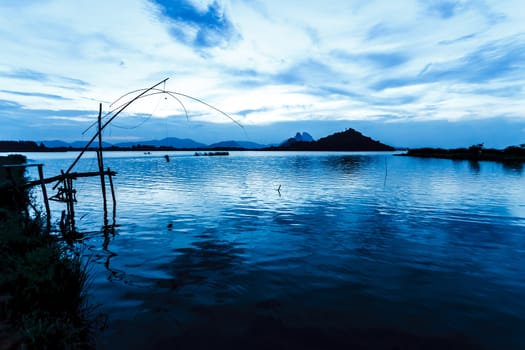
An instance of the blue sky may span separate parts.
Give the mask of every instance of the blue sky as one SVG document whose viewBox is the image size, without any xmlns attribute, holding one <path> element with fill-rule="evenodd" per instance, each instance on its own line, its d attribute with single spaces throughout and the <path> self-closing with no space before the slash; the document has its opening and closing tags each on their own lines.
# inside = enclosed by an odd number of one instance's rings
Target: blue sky
<svg viewBox="0 0 525 350">
<path fill-rule="evenodd" d="M 182 99 L 189 113 L 189 120 L 176 100 L 157 95 L 137 101 L 103 133 L 106 140 L 112 142 L 170 137 L 190 138 L 207 143 L 235 139 L 264 143 L 279 142 L 299 131 L 306 131 L 318 138 L 351 126 L 372 137 L 395 146 L 430 146 L 453 147 L 483 142 L 490 147 L 502 147 L 525 142 L 525 1 L 519 0 L 343 0 L 312 1 L 240 0 L 123 0 L 107 1 L 26 0 L 22 1 L 0 1 L 0 46 L 2 50 L 0 57 L 0 139 L 43 140 L 60 139 L 68 141 L 87 139 L 91 134 L 82 135 L 82 131 L 96 119 L 99 102 L 107 112 L 111 103 L 128 91 L 147 87 L 169 76 L 165 89 L 191 95 L 214 105 L 238 120 L 245 128 L 240 128 L 222 115 L 189 100 Z"/>
</svg>

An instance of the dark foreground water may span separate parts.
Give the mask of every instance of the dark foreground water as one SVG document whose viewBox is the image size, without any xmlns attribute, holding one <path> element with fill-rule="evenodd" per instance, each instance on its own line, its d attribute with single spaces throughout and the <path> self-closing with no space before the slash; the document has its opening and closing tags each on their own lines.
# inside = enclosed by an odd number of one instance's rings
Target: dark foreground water
<svg viewBox="0 0 525 350">
<path fill-rule="evenodd" d="M 100 304 L 98 311 L 108 314 L 109 328 L 97 336 L 97 349 L 185 348 L 257 348 L 456 349 L 475 348 L 498 349 L 525 349 L 525 177 L 522 166 L 493 163 L 406 158 L 385 154 L 321 153 L 233 153 L 227 157 L 196 157 L 189 153 L 169 152 L 171 162 L 165 162 L 164 153 L 107 153 L 106 165 L 119 172 L 115 180 L 118 201 L 115 234 L 102 234 L 101 194 L 97 179 L 76 181 L 78 194 L 77 219 L 79 230 L 84 233 L 83 251 L 92 261 L 91 303 Z M 70 164 L 74 154 L 28 154 L 29 158 L 44 162 L 46 175 L 51 176 Z M 96 170 L 96 161 L 91 154 L 76 170 Z M 55 220 L 61 207 L 54 203 Z"/>
</svg>

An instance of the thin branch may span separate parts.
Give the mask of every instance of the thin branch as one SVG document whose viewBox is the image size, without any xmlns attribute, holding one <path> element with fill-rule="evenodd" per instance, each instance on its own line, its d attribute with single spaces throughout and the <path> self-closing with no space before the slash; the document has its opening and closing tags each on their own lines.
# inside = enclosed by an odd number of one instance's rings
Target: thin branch
<svg viewBox="0 0 525 350">
<path fill-rule="evenodd" d="M 77 157 L 69 167 L 66 171 L 65 174 L 69 173 L 92 143 L 98 136 L 107 125 L 113 120 L 127 107 L 136 100 L 149 91 L 156 88 L 160 84 L 164 83 L 170 78 L 167 78 L 145 90 L 126 104 L 106 122 L 100 128 L 85 146 Z M 58 183 L 53 186 L 53 190 L 57 188 L 60 182 L 56 182 Z"/>
<path fill-rule="evenodd" d="M 140 92 L 144 93 L 145 90 L 154 91 L 154 92 L 145 94 L 137 97 L 133 100 L 143 99 L 142 98 L 153 96 L 159 94 L 167 94 L 176 100 L 180 105 L 183 109 L 187 120 L 189 120 L 189 114 L 184 104 L 177 96 L 181 96 L 195 101 L 200 103 L 216 111 L 225 116 L 238 126 L 244 129 L 244 126 L 228 114 L 223 111 L 204 101 L 198 98 L 185 94 L 174 91 L 172 91 L 161 89 L 155 88 L 153 89 L 137 89 L 129 92 L 121 96 L 111 103 L 110 107 L 114 106 L 117 102 L 132 94 Z M 102 117 L 103 119 L 109 117 L 114 111 L 118 110 L 130 102 L 124 102 L 107 113 Z M 83 134 L 87 132 L 91 128 L 97 124 L 94 122 L 84 130 Z"/>
</svg>

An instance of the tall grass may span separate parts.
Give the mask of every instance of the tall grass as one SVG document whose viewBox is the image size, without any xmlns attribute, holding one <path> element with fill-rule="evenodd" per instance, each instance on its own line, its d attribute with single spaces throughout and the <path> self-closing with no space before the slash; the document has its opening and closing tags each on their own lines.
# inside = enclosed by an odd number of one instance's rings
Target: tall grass
<svg viewBox="0 0 525 350">
<path fill-rule="evenodd" d="M 90 347 L 89 341 L 93 323 L 86 297 L 89 277 L 86 264 L 82 262 L 77 251 L 60 241 L 57 236 L 45 234 L 40 218 L 32 218 L 25 215 L 22 206 L 25 200 L 30 200 L 28 194 L 15 194 L 0 173 L 0 194 L 10 194 L 11 198 L 0 203 L 0 287 L 0 338 L 8 338 L 4 342 L 0 341 L 0 347 L 23 347 L 34 349 L 84 349 Z M 23 181 L 23 173 L 18 175 L 17 181 Z M 4 163 L 12 160 L 1 159 Z"/>
</svg>

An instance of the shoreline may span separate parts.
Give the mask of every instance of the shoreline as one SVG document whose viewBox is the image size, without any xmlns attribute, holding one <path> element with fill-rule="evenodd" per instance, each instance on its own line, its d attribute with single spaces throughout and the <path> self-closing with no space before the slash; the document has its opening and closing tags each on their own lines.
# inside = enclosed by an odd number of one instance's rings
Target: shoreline
<svg viewBox="0 0 525 350">
<path fill-rule="evenodd" d="M 424 158 L 431 158 L 457 160 L 480 161 L 492 161 L 509 163 L 512 162 L 525 162 L 525 147 L 519 146 L 511 146 L 502 150 L 494 149 L 485 149 L 480 145 L 464 148 L 449 149 L 433 148 L 426 148 L 410 149 L 405 153 L 396 155 L 401 156 Z"/>
<path fill-rule="evenodd" d="M 14 190 L 12 181 L 21 184 L 27 181 L 25 170 L 26 157 L 21 155 L 0 156 L 0 192 L 2 200 L 0 204 L 0 272 L 0 348 L 27 348 L 50 349 L 73 348 L 86 349 L 91 347 L 94 322 L 93 307 L 89 305 L 87 298 L 89 279 L 88 266 L 84 263 L 75 247 L 67 245 L 62 239 L 61 235 L 50 233 L 50 229 L 45 229 L 43 223 L 43 215 L 36 210 L 30 190 Z M 12 169 L 10 176 L 2 165 L 20 165 Z M 37 212 L 31 213 L 27 207 L 31 207 Z"/>
</svg>

